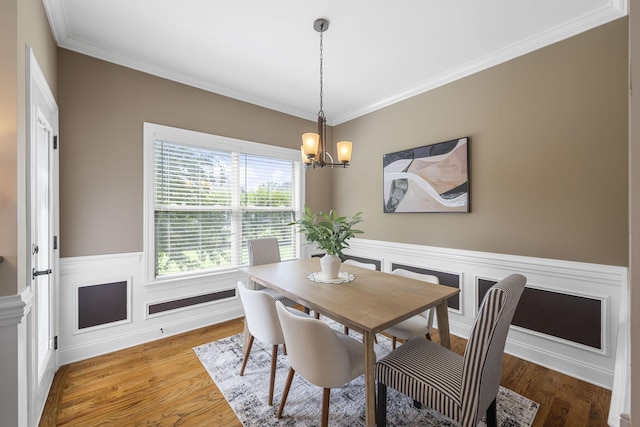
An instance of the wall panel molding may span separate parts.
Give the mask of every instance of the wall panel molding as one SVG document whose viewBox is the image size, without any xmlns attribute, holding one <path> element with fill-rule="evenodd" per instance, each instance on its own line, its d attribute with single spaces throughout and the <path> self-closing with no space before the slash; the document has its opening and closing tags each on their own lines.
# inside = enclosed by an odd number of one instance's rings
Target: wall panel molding
<svg viewBox="0 0 640 427">
<path fill-rule="evenodd" d="M 237 297 L 206 302 L 154 316 L 148 316 L 148 306 L 162 302 L 178 301 L 195 295 L 203 295 L 227 291 L 235 288 L 237 281 L 246 279 L 246 275 L 238 271 L 216 274 L 196 281 L 172 282 L 164 286 L 148 286 L 144 281 L 143 253 L 123 253 L 117 254 L 64 258 L 60 259 L 60 292 L 59 365 L 65 364 L 114 351 L 243 316 L 241 304 Z M 126 305 L 126 319 L 80 329 L 78 325 L 78 288 L 126 282 L 126 301 L 122 301 L 122 295 L 118 295 L 118 306 Z"/>
<path fill-rule="evenodd" d="M 601 348 L 595 348 L 515 325 L 511 327 L 505 351 L 515 356 L 611 390 L 613 385 L 618 335 L 621 295 L 627 281 L 627 268 L 615 266 L 481 252 L 361 239 L 351 239 L 349 251 L 344 252 L 350 256 L 382 260 L 382 271 L 390 272 L 393 264 L 411 265 L 429 270 L 448 272 L 460 275 L 460 311 L 449 309 L 451 334 L 467 338 L 474 321 L 479 301 L 476 279 L 498 280 L 512 273 L 519 273 L 527 276 L 527 286 L 532 289 L 550 291 L 560 295 L 588 297 L 601 302 L 601 309 L 599 322 L 601 329 Z"/>
<path fill-rule="evenodd" d="M 347 254 L 354 257 L 379 260 L 383 271 L 390 272 L 393 264 L 400 264 L 459 275 L 460 282 L 459 310 L 449 310 L 451 333 L 467 339 L 474 321 L 478 302 L 477 279 L 499 280 L 511 273 L 525 274 L 529 288 L 549 290 L 559 294 L 589 296 L 601 300 L 602 349 L 597 350 L 522 327 L 511 327 L 505 352 L 515 356 L 609 389 L 613 386 L 622 289 L 627 281 L 627 269 L 622 267 L 441 248 L 362 239 L 352 239 Z M 143 258 L 141 253 L 123 254 L 61 259 L 61 279 L 60 313 L 73 313 L 76 309 L 72 290 L 80 283 L 108 283 L 130 277 L 130 292 L 131 322 L 74 335 L 74 316 L 67 314 L 60 321 L 60 363 L 64 364 L 242 316 L 242 306 L 237 297 L 215 299 L 150 316 L 148 312 L 150 305 L 181 300 L 195 296 L 222 293 L 234 288 L 238 280 L 246 280 L 246 274 L 240 271 L 227 272 L 181 286 L 178 282 L 163 286 L 147 286 L 143 281 Z M 310 244 L 303 248 L 303 258 L 318 252 Z"/>
</svg>

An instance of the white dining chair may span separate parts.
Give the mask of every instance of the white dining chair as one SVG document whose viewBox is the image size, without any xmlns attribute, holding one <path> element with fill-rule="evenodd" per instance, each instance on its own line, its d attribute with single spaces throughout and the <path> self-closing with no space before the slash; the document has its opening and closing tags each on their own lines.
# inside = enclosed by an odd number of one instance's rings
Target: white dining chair
<svg viewBox="0 0 640 427">
<path fill-rule="evenodd" d="M 341 387 L 364 373 L 364 347 L 362 342 L 332 329 L 323 321 L 310 317 L 305 318 L 295 315 L 281 303 L 277 302 L 276 307 L 287 347 L 287 355 L 290 367 L 282 398 L 277 413 L 277 418 L 281 418 L 294 375 L 297 373 L 310 383 L 323 388 L 323 400 L 321 426 L 328 427 L 329 401 L 331 388 Z"/>
<path fill-rule="evenodd" d="M 281 257 L 277 238 L 261 238 L 257 239 L 247 239 L 247 247 L 250 266 L 254 266 L 281 262 Z M 261 290 L 269 294 L 274 298 L 281 301 L 287 306 L 294 307 L 297 303 L 274 290 L 265 287 L 249 279 L 247 284 L 247 288 L 255 290 Z M 246 351 L 249 338 L 249 333 L 245 322 L 243 337 L 243 351 Z"/>
<path fill-rule="evenodd" d="M 343 263 L 343 264 L 356 266 L 356 267 L 367 268 L 365 269 L 375 270 L 377 269 L 376 264 L 372 263 L 367 263 L 358 261 L 351 259 L 346 259 Z"/>
<path fill-rule="evenodd" d="M 429 309 L 401 322 L 383 331 L 387 334 L 392 336 L 392 348 L 395 349 L 398 338 L 406 342 L 415 337 L 424 335 L 427 339 L 431 339 L 430 336 L 433 325 L 434 317 L 434 309 Z M 402 269 L 394 269 L 392 274 L 432 283 L 439 284 L 439 280 L 437 276 L 424 274 Z"/>
<path fill-rule="evenodd" d="M 272 346 L 271 370 L 268 403 L 271 407 L 273 403 L 273 394 L 275 378 L 278 348 L 280 344 L 286 344 L 277 313 L 275 304 L 276 300 L 269 294 L 261 290 L 254 290 L 248 289 L 243 281 L 238 281 L 237 287 L 244 310 L 245 314 L 245 324 L 247 327 L 249 338 L 248 343 L 244 350 L 243 359 L 240 371 L 240 376 L 243 376 L 254 341 L 256 338 L 264 344 Z M 299 316 L 307 316 L 298 310 L 295 310 Z"/>
</svg>

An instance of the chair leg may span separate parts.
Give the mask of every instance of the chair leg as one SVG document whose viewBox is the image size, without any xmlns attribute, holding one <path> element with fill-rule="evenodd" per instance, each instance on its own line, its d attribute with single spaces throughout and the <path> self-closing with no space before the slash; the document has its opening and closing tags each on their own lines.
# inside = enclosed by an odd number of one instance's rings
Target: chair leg
<svg viewBox="0 0 640 427">
<path fill-rule="evenodd" d="M 248 344 L 247 345 L 242 364 L 240 372 L 240 376 L 243 376 L 244 372 L 248 359 L 254 340 L 254 336 L 250 335 Z"/>
<path fill-rule="evenodd" d="M 320 313 L 316 311 L 315 312 L 315 319 L 320 319 Z"/>
<path fill-rule="evenodd" d="M 275 378 L 278 347 L 278 345 L 273 345 L 272 350 L 271 370 L 270 377 L 270 384 L 268 400 L 268 405 L 271 406 L 273 405 L 273 398 Z"/>
<path fill-rule="evenodd" d="M 345 326 L 344 327 L 344 334 L 347 335 L 349 334 L 349 328 Z"/>
<path fill-rule="evenodd" d="M 497 427 L 497 410 L 496 399 L 494 399 L 487 409 L 486 417 L 486 421 L 487 427 Z"/>
<path fill-rule="evenodd" d="M 394 335 L 392 338 L 392 349 L 396 349 L 396 345 L 397 339 Z"/>
<path fill-rule="evenodd" d="M 376 343 L 378 343 L 377 338 L 377 334 L 374 334 L 374 343 L 378 344 Z"/>
<path fill-rule="evenodd" d="M 330 396 L 330 388 L 323 388 L 323 395 L 322 414 L 321 427 L 328 427 L 329 404 Z"/>
<path fill-rule="evenodd" d="M 377 400 L 377 427 L 386 427 L 386 406 L 387 388 L 386 384 L 381 383 L 383 382 L 378 381 L 378 385 L 377 389 L 378 393 Z"/>
<path fill-rule="evenodd" d="M 277 412 L 277 418 L 282 418 L 282 414 L 283 410 L 288 394 L 295 372 L 293 368 L 290 368 L 283 392 L 282 398 Z"/>
</svg>

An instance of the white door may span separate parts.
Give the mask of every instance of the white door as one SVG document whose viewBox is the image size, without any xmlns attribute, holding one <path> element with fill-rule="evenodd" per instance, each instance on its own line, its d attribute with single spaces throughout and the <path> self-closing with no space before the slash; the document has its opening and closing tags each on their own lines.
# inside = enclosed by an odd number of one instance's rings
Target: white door
<svg viewBox="0 0 640 427">
<path fill-rule="evenodd" d="M 31 260 L 31 267 L 29 276 L 33 301 L 31 312 L 30 365 L 29 415 L 31 419 L 28 425 L 36 425 L 47 398 L 57 366 L 55 357 L 57 308 L 57 280 L 58 250 L 57 245 L 58 213 L 57 146 L 58 110 L 50 90 L 31 52 L 30 56 L 29 69 L 30 80 L 29 93 L 28 136 L 29 154 L 29 210 L 28 214 Z"/>
</svg>

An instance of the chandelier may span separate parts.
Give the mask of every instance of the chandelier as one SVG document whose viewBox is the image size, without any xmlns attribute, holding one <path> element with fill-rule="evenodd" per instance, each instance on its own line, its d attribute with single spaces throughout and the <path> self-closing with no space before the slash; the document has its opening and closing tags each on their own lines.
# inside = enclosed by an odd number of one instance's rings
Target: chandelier
<svg viewBox="0 0 640 427">
<path fill-rule="evenodd" d="M 337 143 L 337 152 L 338 162 L 334 162 L 333 156 L 327 151 L 326 140 L 326 120 L 323 108 L 323 33 L 329 28 L 329 21 L 323 18 L 315 19 L 313 26 L 316 31 L 320 33 L 320 109 L 318 113 L 317 124 L 318 128 L 317 133 L 303 133 L 302 138 L 301 155 L 306 168 L 341 167 L 347 167 L 351 159 L 352 145 L 351 141 L 341 141 Z"/>
</svg>

